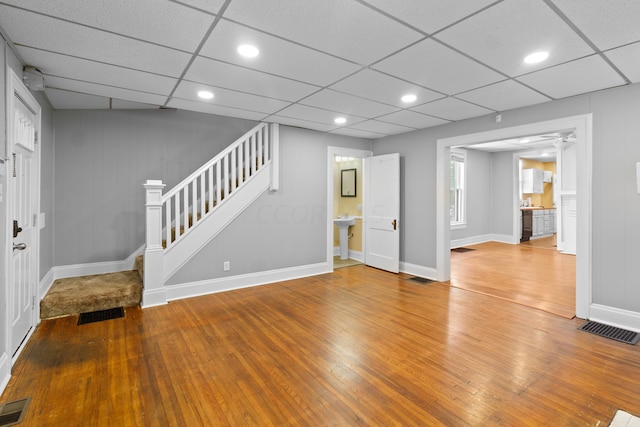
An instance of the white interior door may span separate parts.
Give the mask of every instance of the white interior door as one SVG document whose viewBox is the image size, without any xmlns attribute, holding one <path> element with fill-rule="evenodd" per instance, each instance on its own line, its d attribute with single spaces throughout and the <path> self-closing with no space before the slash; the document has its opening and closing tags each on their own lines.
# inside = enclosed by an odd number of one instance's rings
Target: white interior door
<svg viewBox="0 0 640 427">
<path fill-rule="evenodd" d="M 8 273 L 9 283 L 9 313 L 11 332 L 11 351 L 14 356 L 35 323 L 35 300 L 37 281 L 37 236 L 36 215 L 38 208 L 38 160 L 35 145 L 38 115 L 28 101 L 23 101 L 16 90 L 13 94 L 12 106 L 8 118 L 11 122 L 8 135 L 9 139 L 10 170 L 7 171 L 9 191 L 9 204 L 8 215 L 10 240 Z"/>
<path fill-rule="evenodd" d="M 366 183 L 365 192 L 365 263 L 370 266 L 396 273 L 399 271 L 399 221 L 400 189 L 400 169 L 399 154 L 395 153 L 390 155 L 376 156 L 364 159 Z"/>
<path fill-rule="evenodd" d="M 563 253 L 576 255 L 577 246 L 577 171 L 576 153 L 577 149 L 575 142 L 565 142 L 558 148 L 557 167 L 559 188 L 558 195 L 560 200 L 556 205 L 558 208 L 558 216 L 556 219 L 558 223 L 557 248 Z"/>
</svg>

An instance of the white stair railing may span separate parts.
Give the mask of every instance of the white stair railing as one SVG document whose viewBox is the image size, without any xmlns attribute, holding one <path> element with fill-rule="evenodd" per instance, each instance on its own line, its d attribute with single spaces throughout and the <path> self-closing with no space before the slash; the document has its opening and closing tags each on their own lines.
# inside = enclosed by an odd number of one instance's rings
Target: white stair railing
<svg viewBox="0 0 640 427">
<path fill-rule="evenodd" d="M 159 293 L 162 286 L 162 265 L 151 266 L 149 261 L 155 260 L 154 265 L 163 257 L 157 252 L 169 250 L 197 226 L 200 222 L 213 213 L 248 182 L 259 171 L 268 166 L 272 167 L 270 190 L 275 191 L 278 186 L 278 172 L 274 169 L 277 165 L 279 130 L 277 124 L 261 123 L 238 139 L 176 186 L 163 195 L 161 190 L 164 186 L 161 181 L 151 180 L 144 184 L 147 192 L 146 222 L 146 241 L 144 277 L 145 292 L 153 301 L 143 301 L 144 306 L 156 305 L 165 301 L 158 301 L 153 297 L 155 290 Z M 160 272 L 152 273 L 151 268 L 160 268 Z"/>
</svg>

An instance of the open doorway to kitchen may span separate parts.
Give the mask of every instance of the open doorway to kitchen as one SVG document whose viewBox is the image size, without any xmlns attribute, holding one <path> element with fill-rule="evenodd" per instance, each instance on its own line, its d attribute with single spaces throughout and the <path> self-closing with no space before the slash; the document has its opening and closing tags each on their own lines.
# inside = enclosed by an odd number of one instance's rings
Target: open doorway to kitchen
<svg viewBox="0 0 640 427">
<path fill-rule="evenodd" d="M 541 135 L 569 131 L 575 133 L 576 161 L 576 185 L 573 193 L 575 212 L 580 212 L 580 216 L 575 218 L 577 240 L 576 245 L 575 270 L 575 314 L 582 318 L 588 318 L 591 298 L 590 256 L 591 252 L 590 233 L 590 213 L 591 183 L 589 177 L 591 173 L 591 115 L 584 115 L 531 124 L 438 140 L 437 155 L 437 266 L 438 281 L 446 281 L 451 279 L 451 256 L 449 188 L 449 163 L 451 147 L 467 147 L 492 141 L 500 141 L 532 135 Z M 510 203 L 512 215 L 507 214 L 502 218 L 493 218 L 504 228 L 506 223 L 506 231 L 497 231 L 496 235 L 511 239 L 518 234 L 519 224 L 513 217 L 519 208 L 518 187 L 519 181 L 511 179 L 503 184 L 511 189 L 510 196 L 501 202 Z M 516 173 L 517 167 L 511 162 L 511 173 Z M 487 270 L 491 274 L 496 273 L 499 269 Z M 512 246 L 518 242 L 512 242 Z M 519 244 L 517 248 L 522 249 Z"/>
<path fill-rule="evenodd" d="M 363 159 L 372 156 L 371 151 L 353 149 L 338 147 L 329 147 L 327 162 L 327 210 L 328 214 L 327 233 L 327 261 L 331 270 L 338 268 L 361 264 L 364 262 L 364 252 L 365 234 L 363 226 L 364 194 L 364 176 Z"/>
<path fill-rule="evenodd" d="M 564 159 L 561 155 L 570 132 L 554 132 L 466 146 L 465 166 L 468 172 L 466 191 L 473 193 L 466 198 L 469 211 L 466 215 L 465 228 L 460 229 L 453 216 L 451 222 L 451 285 L 468 290 L 507 300 L 568 318 L 575 317 L 575 257 L 557 249 L 556 218 L 556 206 L 560 193 L 554 190 L 561 184 L 557 172 L 575 175 L 575 161 L 564 156 L 568 167 L 558 168 L 555 160 Z M 450 150 L 453 158 L 460 148 L 455 147 Z M 511 216 L 514 226 L 510 224 Z"/>
</svg>

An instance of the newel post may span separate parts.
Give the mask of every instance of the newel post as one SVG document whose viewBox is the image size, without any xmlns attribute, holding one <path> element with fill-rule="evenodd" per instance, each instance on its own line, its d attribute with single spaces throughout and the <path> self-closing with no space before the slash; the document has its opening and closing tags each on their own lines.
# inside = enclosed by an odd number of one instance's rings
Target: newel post
<svg viewBox="0 0 640 427">
<path fill-rule="evenodd" d="M 142 302 L 142 308 L 163 304 L 167 302 L 164 286 L 164 251 L 162 245 L 162 192 L 165 185 L 160 180 L 148 180 L 143 185 L 146 191 L 146 247 L 144 255 L 144 265 L 143 282 L 144 288 Z"/>
</svg>

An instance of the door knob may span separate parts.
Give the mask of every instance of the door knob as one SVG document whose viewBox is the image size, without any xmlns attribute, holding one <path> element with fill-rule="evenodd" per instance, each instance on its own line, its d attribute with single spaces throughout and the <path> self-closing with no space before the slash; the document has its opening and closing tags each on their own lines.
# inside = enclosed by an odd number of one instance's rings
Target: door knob
<svg viewBox="0 0 640 427">
<path fill-rule="evenodd" d="M 21 243 L 17 244 L 13 244 L 13 250 L 21 250 L 21 251 L 26 249 L 27 245 L 24 243 Z"/>
</svg>

